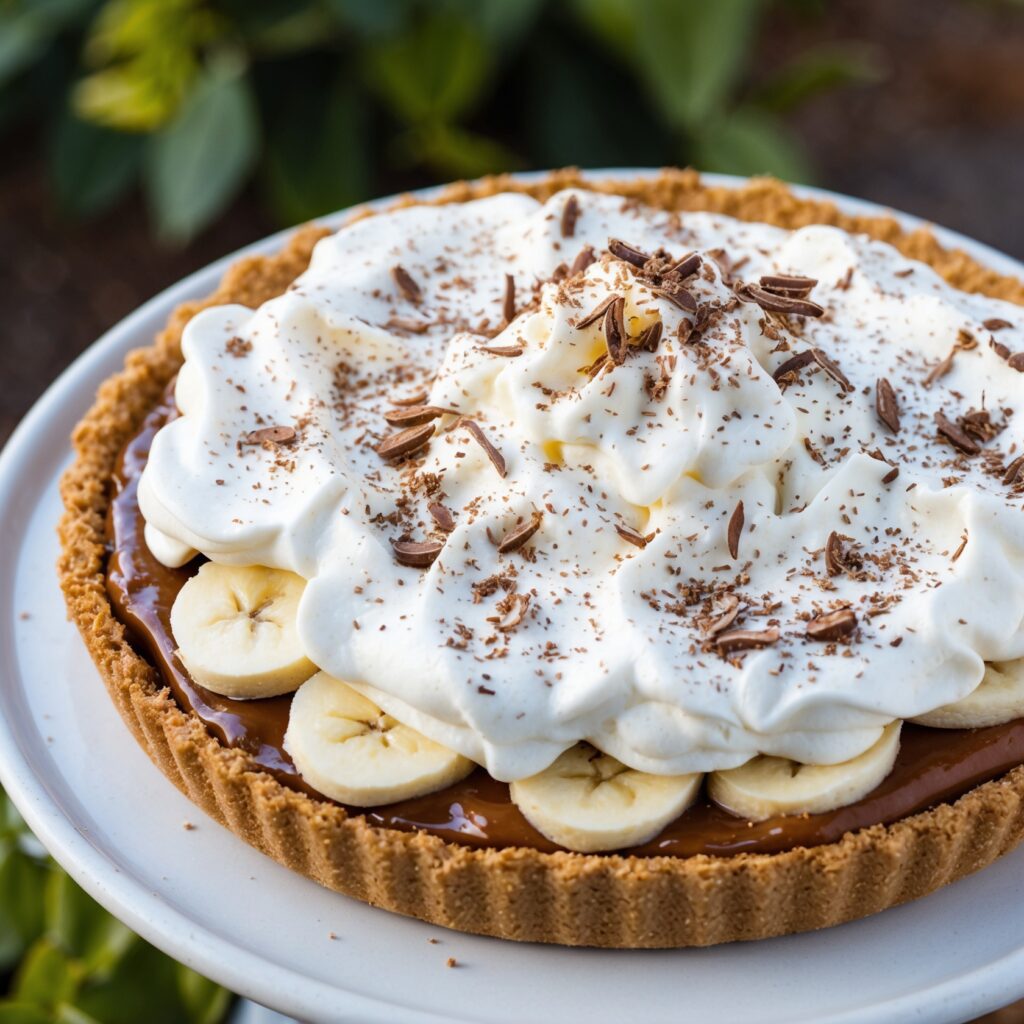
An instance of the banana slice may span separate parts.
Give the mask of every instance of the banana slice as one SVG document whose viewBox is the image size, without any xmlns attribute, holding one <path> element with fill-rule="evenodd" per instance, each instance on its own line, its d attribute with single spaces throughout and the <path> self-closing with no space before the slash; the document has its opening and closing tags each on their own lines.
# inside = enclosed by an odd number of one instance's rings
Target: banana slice
<svg viewBox="0 0 1024 1024">
<path fill-rule="evenodd" d="M 1024 716 L 1024 658 L 1009 662 L 986 664 L 985 674 L 980 685 L 965 698 L 916 717 L 911 721 L 924 726 L 949 729 L 986 727 L 1004 723 Z"/>
<path fill-rule="evenodd" d="M 702 773 L 673 776 L 659 776 L 634 770 L 587 744 L 579 744 L 562 753 L 556 761 L 538 775 L 511 783 L 511 798 L 530 823 L 549 839 L 570 850 L 586 852 L 620 849 L 641 844 L 654 837 L 694 801 L 701 786 Z"/>
<path fill-rule="evenodd" d="M 196 681 L 214 692 L 237 699 L 265 698 L 293 691 L 316 671 L 316 666 L 306 657 L 296 629 L 296 611 L 306 582 L 291 572 L 257 566 L 241 567 L 207 563 L 181 589 L 171 609 L 171 627 L 181 660 Z"/>
<path fill-rule="evenodd" d="M 320 792 L 343 803 L 358 806 L 377 806 L 434 792 L 464 778 L 474 769 L 474 763 L 397 721 L 351 687 L 322 671 L 302 685 L 293 699 L 284 745 L 304 779 Z"/>
<path fill-rule="evenodd" d="M 788 759 L 761 755 L 736 768 L 712 773 L 709 777 L 708 792 L 714 801 L 734 814 L 752 821 L 758 821 L 781 815 L 824 812 L 848 805 L 867 795 L 889 775 L 898 753 L 901 722 L 897 721 L 886 727 L 878 741 L 858 757 L 835 765 L 805 765 Z"/>
</svg>

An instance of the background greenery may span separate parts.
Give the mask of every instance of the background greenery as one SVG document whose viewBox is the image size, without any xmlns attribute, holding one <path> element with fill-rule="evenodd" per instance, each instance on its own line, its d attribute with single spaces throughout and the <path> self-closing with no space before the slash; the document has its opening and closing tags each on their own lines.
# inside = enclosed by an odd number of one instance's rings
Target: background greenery
<svg viewBox="0 0 1024 1024">
<path fill-rule="evenodd" d="M 851 45 L 818 49 L 751 79 L 747 57 L 761 18 L 769 6 L 787 6 L 813 19 L 826 0 L 186 0 L 0 0 L 0 131 L 31 119 L 45 125 L 52 186 L 63 210 L 82 218 L 104 212 L 140 183 L 158 236 L 184 242 L 208 225 L 251 179 L 281 222 L 294 223 L 378 194 L 382 175 L 442 180 L 534 166 L 692 163 L 707 169 L 748 173 L 771 172 L 794 181 L 810 176 L 802 152 L 781 126 L 780 115 L 825 88 L 876 73 L 865 52 Z"/>
</svg>

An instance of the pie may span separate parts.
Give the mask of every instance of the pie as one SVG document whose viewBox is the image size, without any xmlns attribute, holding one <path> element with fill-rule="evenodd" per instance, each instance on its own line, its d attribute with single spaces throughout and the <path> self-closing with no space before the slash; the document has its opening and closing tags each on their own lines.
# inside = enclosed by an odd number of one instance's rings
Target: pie
<svg viewBox="0 0 1024 1024">
<path fill-rule="evenodd" d="M 214 818 L 278 861 L 336 891 L 443 926 L 518 940 L 615 947 L 708 945 L 832 926 L 923 895 L 989 863 L 1018 843 L 1024 827 L 1024 436 L 1016 408 L 1024 391 L 1024 285 L 885 217 L 855 217 L 768 180 L 718 188 L 683 170 L 631 181 L 587 180 L 571 169 L 532 183 L 493 177 L 354 217 L 338 232 L 306 226 L 275 256 L 241 258 L 209 298 L 180 307 L 151 347 L 132 353 L 73 434 L 76 460 L 63 479 L 60 576 L 68 607 L 123 717 L 160 770 Z"/>
</svg>

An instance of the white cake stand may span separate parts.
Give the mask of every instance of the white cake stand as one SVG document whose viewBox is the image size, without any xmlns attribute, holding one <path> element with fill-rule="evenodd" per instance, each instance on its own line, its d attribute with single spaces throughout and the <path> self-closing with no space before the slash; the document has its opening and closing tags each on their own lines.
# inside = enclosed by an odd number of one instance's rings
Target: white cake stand
<svg viewBox="0 0 1024 1024">
<path fill-rule="evenodd" d="M 826 932 L 702 950 L 622 952 L 524 945 L 458 934 L 379 911 L 323 889 L 266 858 L 205 816 L 166 780 L 137 746 L 109 699 L 75 629 L 67 622 L 55 576 L 58 475 L 69 460 L 68 435 L 103 379 L 118 369 L 128 349 L 147 344 L 177 302 L 210 292 L 229 260 L 224 259 L 152 300 L 104 336 L 62 375 L 25 419 L 0 458 L 0 520 L 4 528 L 0 584 L 0 778 L 27 821 L 53 855 L 92 896 L 157 947 L 242 994 L 300 1020 L 417 1023 L 462 1021 L 495 1024 L 644 1021 L 785 1022 L 964 1022 L 1024 994 L 1024 849 L 920 902 Z M 1004 272 L 1024 276 L 1024 265 L 948 231 L 938 237 Z M 850 211 L 884 212 L 869 204 L 832 196 Z M 265 253 L 280 245 L 280 234 L 249 248 Z"/>
</svg>

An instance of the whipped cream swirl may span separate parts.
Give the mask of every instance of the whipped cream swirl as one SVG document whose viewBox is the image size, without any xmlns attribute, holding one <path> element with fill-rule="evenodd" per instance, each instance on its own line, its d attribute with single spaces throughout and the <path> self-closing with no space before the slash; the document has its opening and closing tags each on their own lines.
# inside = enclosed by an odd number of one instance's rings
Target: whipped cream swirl
<svg viewBox="0 0 1024 1024">
<path fill-rule="evenodd" d="M 283 567 L 307 578 L 298 624 L 309 658 L 402 720 L 509 781 L 530 776 L 582 738 L 639 770 L 669 774 L 730 768 L 761 752 L 824 764 L 847 760 L 874 744 L 886 724 L 961 699 L 981 682 L 984 662 L 1024 657 L 1024 464 L 1020 404 L 1024 380 L 1010 354 L 1024 350 L 1024 312 L 1012 304 L 963 293 L 889 246 L 822 225 L 793 232 L 705 213 L 667 214 L 614 197 L 573 190 L 541 203 L 513 193 L 455 206 L 417 206 L 360 220 L 318 243 L 308 270 L 281 296 L 254 310 L 228 305 L 200 312 L 186 327 L 176 397 L 182 415 L 156 436 L 139 491 L 150 545 L 161 560 L 180 563 L 197 550 L 217 562 Z M 740 284 L 780 273 L 814 278 L 818 318 L 768 313 Z M 700 268 L 685 282 L 696 310 L 607 249 L 611 238 L 675 260 L 696 251 Z M 377 447 L 418 415 L 411 402 L 428 406 L 418 448 L 401 458 L 383 459 Z M 609 360 L 606 315 L 589 314 L 619 296 L 625 358 Z"/>
</svg>

